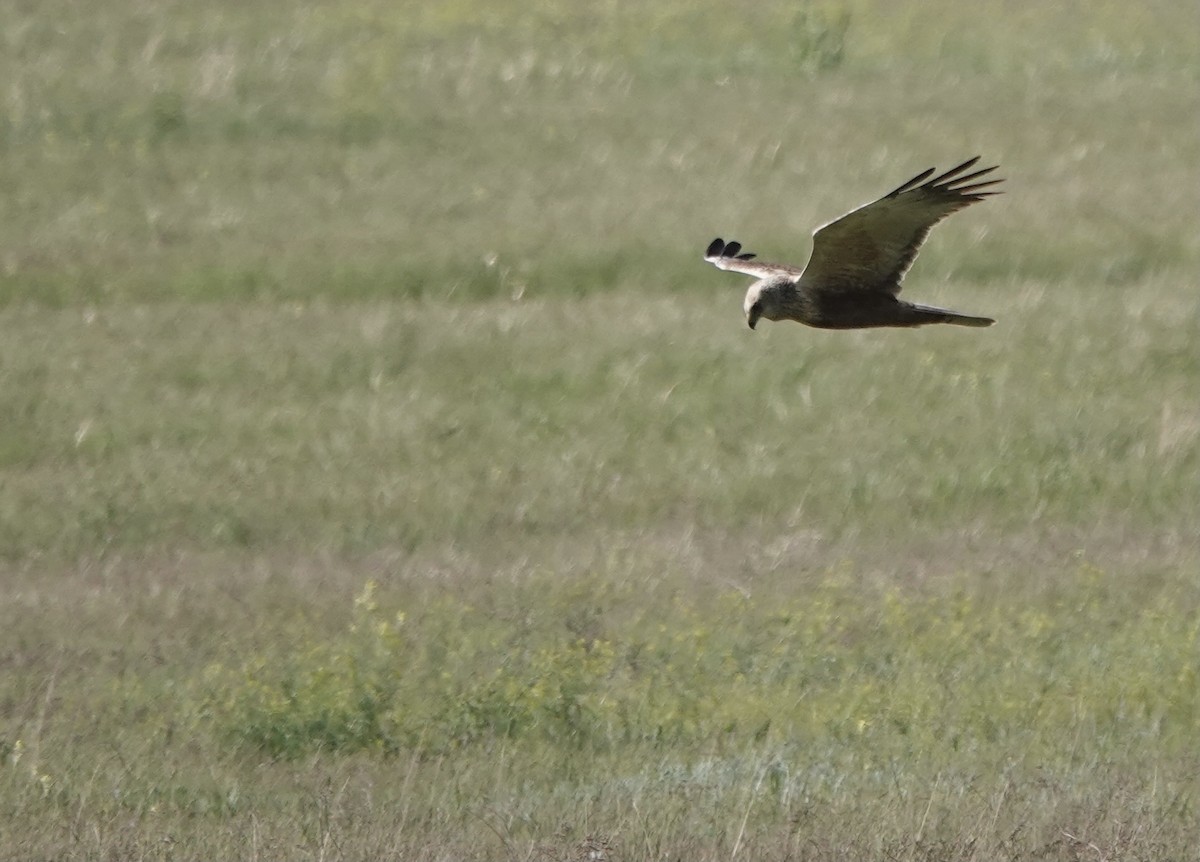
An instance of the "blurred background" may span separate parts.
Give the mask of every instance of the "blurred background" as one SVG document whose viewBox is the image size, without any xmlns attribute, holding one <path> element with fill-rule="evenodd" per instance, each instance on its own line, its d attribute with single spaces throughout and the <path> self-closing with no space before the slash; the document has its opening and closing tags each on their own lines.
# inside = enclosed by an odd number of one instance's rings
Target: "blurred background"
<svg viewBox="0 0 1200 862">
<path fill-rule="evenodd" d="M 1194 851 L 1200 546 L 1200 236 L 1194 227 L 1200 174 L 1200 23 L 1194 3 L 593 2 L 47 2 L 0 6 L 0 663 L 0 837 L 21 858 L 157 857 L 356 858 L 1185 858 Z M 995 328 L 829 333 L 783 324 L 747 331 L 740 309 L 745 280 L 706 267 L 701 254 L 714 235 L 739 240 L 766 259 L 804 263 L 813 229 L 932 166 L 947 168 L 977 154 L 1007 178 L 1004 191 L 936 229 L 906 280 L 905 297 L 997 318 Z"/>
<path fill-rule="evenodd" d="M 803 257 L 810 229 L 925 167 L 980 154 L 1005 166 L 1014 196 L 927 250 L 927 277 L 954 270 L 957 279 L 1042 278 L 1115 285 L 1171 263 L 1196 263 L 1195 242 L 1176 215 L 1191 209 L 1196 11 L 1185 3 L 1115 4 L 794 3 L 510 4 L 281 3 L 272 7 L 164 2 L 100 5 L 81 21 L 73 4 L 12 4 L 6 14 L 4 287 L 8 298 L 46 302 L 236 297 L 498 297 L 524 286 L 531 297 L 612 289 L 697 290 L 695 269 L 681 265 L 714 232 L 737 230 L 767 251 Z M 983 249 L 954 252 L 986 224 L 993 237 Z"/>
</svg>

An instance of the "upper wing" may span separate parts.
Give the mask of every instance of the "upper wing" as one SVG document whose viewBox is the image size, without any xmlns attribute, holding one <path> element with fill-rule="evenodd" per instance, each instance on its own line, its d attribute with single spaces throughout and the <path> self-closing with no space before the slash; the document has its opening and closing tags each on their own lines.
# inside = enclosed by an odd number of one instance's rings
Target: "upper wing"
<svg viewBox="0 0 1200 862">
<path fill-rule="evenodd" d="M 741 244 L 735 241 L 726 242 L 718 238 L 712 241 L 706 251 L 704 259 L 720 269 L 736 272 L 761 278 L 784 274 L 798 279 L 803 270 L 788 265 L 753 261 L 754 253 L 741 253 Z"/>
<path fill-rule="evenodd" d="M 1002 181 L 996 178 L 979 182 L 979 178 L 995 170 L 994 166 L 966 173 L 979 160 L 977 156 L 929 180 L 935 169 L 928 169 L 878 200 L 863 206 L 820 228 L 814 234 L 813 250 L 803 280 L 814 289 L 837 291 L 881 291 L 897 295 L 902 279 L 932 227 L 952 213 L 997 192 L 983 190 Z"/>
</svg>

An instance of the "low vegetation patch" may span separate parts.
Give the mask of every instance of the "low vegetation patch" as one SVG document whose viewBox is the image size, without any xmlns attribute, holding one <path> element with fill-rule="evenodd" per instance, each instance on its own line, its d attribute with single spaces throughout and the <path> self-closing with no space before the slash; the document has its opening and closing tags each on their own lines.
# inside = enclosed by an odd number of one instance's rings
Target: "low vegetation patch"
<svg viewBox="0 0 1200 862">
<path fill-rule="evenodd" d="M 238 666 L 211 669 L 209 687 L 223 738 L 282 758 L 322 751 L 440 754 L 517 739 L 600 752 L 743 747 L 803 740 L 802 749 L 823 759 L 841 751 L 860 759 L 921 758 L 940 748 L 972 761 L 1068 764 L 1078 758 L 1125 756 L 1131 748 L 1185 754 L 1200 725 L 1200 689 L 1196 684 L 1200 625 L 1194 615 L 1177 613 L 1178 593 L 1154 593 L 1131 605 L 1111 593 L 1111 576 L 1082 565 L 1071 581 L 1044 602 L 982 600 L 967 593 L 935 594 L 892 588 L 866 588 L 846 572 L 831 571 L 814 592 L 781 600 L 736 591 L 641 601 L 632 585 L 617 592 L 602 583 L 561 585 L 545 579 L 521 586 L 502 608 L 474 606 L 466 596 L 450 596 L 418 605 L 381 601 L 372 582 L 358 596 L 349 628 L 327 640 L 284 642 Z M 1080 740 L 1072 750 L 1060 748 L 1063 738 Z M 579 604 L 581 595 L 605 597 Z"/>
</svg>

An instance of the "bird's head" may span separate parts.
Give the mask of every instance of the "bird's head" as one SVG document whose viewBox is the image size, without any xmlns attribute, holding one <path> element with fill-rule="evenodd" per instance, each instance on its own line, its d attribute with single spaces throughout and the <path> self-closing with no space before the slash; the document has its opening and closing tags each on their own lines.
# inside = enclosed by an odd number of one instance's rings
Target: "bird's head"
<svg viewBox="0 0 1200 862">
<path fill-rule="evenodd" d="M 773 321 L 779 320 L 786 316 L 785 309 L 789 297 L 795 293 L 795 283 L 791 277 L 780 275 L 762 279 L 754 283 L 747 292 L 744 302 L 744 309 L 749 327 L 755 329 L 757 322 L 762 318 Z"/>
<path fill-rule="evenodd" d="M 762 315 L 762 307 L 760 302 L 750 302 L 748 299 L 745 309 L 748 326 L 754 330 L 758 321 Z"/>
</svg>

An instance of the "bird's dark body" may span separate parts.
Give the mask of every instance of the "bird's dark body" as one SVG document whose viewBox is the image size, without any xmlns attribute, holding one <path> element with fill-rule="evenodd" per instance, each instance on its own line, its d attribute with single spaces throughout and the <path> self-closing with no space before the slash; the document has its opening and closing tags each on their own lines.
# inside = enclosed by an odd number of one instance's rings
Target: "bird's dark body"
<svg viewBox="0 0 1200 862">
<path fill-rule="evenodd" d="M 806 290 L 802 287 L 797 290 L 795 304 L 790 308 L 793 319 L 815 328 L 838 330 L 886 327 L 913 327 L 938 323 L 948 323 L 972 326 L 986 326 L 992 323 L 990 319 L 961 314 L 947 310 L 906 302 L 886 293 L 832 293 Z"/>
</svg>

